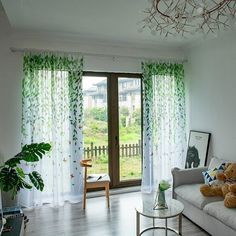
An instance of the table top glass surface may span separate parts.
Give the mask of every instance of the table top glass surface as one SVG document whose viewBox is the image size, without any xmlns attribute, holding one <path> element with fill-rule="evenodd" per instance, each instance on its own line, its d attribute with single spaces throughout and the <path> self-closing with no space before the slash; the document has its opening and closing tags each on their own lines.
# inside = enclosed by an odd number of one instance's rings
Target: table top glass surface
<svg viewBox="0 0 236 236">
<path fill-rule="evenodd" d="M 170 218 L 178 215 L 182 213 L 184 209 L 184 205 L 180 202 L 174 199 L 168 198 L 166 200 L 168 208 L 169 209 L 154 210 L 154 209 L 156 194 L 142 194 L 142 200 L 138 206 L 135 207 L 136 211 L 143 215 L 147 217 L 164 219 L 166 218 Z"/>
</svg>

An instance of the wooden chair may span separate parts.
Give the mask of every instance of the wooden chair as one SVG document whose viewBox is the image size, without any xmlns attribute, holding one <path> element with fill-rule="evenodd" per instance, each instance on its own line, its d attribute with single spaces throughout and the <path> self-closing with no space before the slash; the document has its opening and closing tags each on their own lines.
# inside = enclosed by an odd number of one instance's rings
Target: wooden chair
<svg viewBox="0 0 236 236">
<path fill-rule="evenodd" d="M 88 189 L 105 188 L 107 202 L 107 206 L 108 208 L 110 207 L 109 198 L 109 189 L 110 179 L 109 175 L 106 174 L 96 175 L 97 177 L 88 178 L 90 177 L 87 174 L 87 168 L 93 167 L 92 166 L 91 159 L 85 159 L 80 161 L 80 166 L 85 168 L 84 175 L 84 184 L 83 203 L 83 209 L 87 208 L 86 207 L 86 194 Z"/>
</svg>

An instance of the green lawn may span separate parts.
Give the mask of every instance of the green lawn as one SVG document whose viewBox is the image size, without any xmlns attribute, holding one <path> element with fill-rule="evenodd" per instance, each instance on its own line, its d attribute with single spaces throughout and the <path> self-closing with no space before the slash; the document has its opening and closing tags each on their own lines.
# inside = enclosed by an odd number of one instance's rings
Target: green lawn
<svg viewBox="0 0 236 236">
<path fill-rule="evenodd" d="M 137 179 L 141 179 L 141 157 L 139 156 L 135 156 L 133 157 L 121 157 L 120 162 L 120 172 L 121 180 Z"/>
<path fill-rule="evenodd" d="M 139 156 L 134 156 L 132 157 L 121 157 L 120 160 L 120 172 L 121 180 L 140 179 L 141 177 L 141 157 Z M 93 161 L 93 167 L 88 169 L 88 173 L 91 174 L 108 173 L 108 161 L 106 156 L 104 156 L 98 159 L 94 160 Z"/>
</svg>

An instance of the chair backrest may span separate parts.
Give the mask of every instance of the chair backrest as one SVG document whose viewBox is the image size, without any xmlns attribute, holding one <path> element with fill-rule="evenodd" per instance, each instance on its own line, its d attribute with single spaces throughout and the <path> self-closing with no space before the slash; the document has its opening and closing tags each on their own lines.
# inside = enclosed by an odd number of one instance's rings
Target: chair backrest
<svg viewBox="0 0 236 236">
<path fill-rule="evenodd" d="M 92 160 L 90 159 L 84 159 L 80 161 L 80 166 L 83 167 L 92 167 L 92 163 L 91 165 Z"/>
<path fill-rule="evenodd" d="M 86 186 L 87 174 L 87 169 L 88 167 L 92 167 L 92 163 L 90 162 L 93 160 L 89 159 L 84 159 L 80 161 L 80 166 L 85 168 L 84 177 L 84 186 Z"/>
</svg>

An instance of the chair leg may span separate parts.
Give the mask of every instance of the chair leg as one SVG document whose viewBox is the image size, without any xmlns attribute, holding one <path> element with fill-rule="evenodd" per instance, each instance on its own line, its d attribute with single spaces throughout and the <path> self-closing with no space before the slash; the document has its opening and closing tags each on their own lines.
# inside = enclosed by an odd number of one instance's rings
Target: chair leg
<svg viewBox="0 0 236 236">
<path fill-rule="evenodd" d="M 110 183 L 106 184 L 105 188 L 106 194 L 107 203 L 107 207 L 110 208 L 109 195 L 109 184 Z"/>
<path fill-rule="evenodd" d="M 87 208 L 86 207 L 86 193 L 87 189 L 85 188 L 84 187 L 83 200 L 83 209 Z"/>
</svg>

